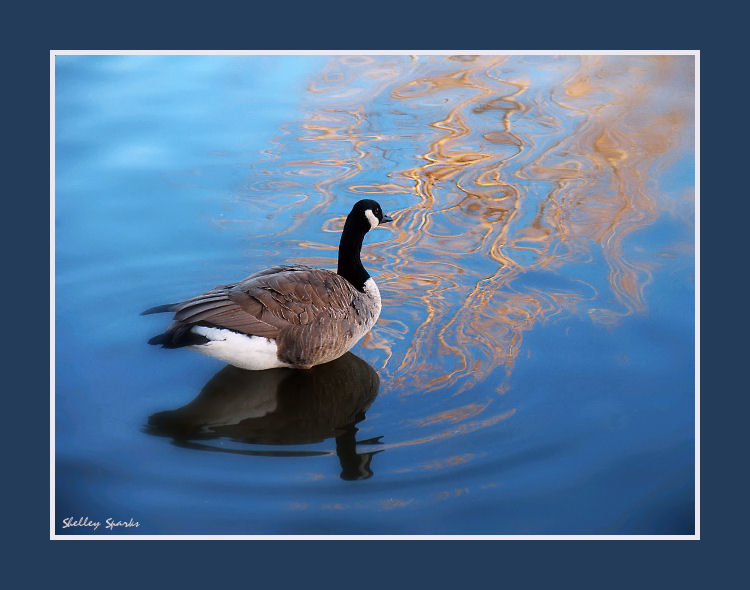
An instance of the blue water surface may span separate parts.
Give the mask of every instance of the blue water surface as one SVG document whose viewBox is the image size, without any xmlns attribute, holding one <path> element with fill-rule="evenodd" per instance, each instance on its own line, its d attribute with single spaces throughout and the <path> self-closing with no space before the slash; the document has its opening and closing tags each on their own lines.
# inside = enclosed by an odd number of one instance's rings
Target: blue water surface
<svg viewBox="0 0 750 590">
<path fill-rule="evenodd" d="M 694 533 L 695 417 L 692 83 L 682 56 L 667 62 L 615 56 L 597 61 L 570 56 L 498 57 L 158 56 L 57 56 L 55 66 L 55 525 L 57 534 L 685 534 Z M 372 337 L 354 347 L 355 359 L 282 385 L 227 371 L 220 361 L 185 350 L 163 350 L 145 343 L 169 323 L 165 315 L 138 315 L 152 305 L 177 301 L 283 261 L 334 267 L 340 224 L 355 200 L 374 197 L 396 218 L 392 228 L 370 232 L 363 248 L 365 263 L 382 288 L 384 310 Z M 275 393 L 285 386 L 272 421 L 250 420 L 237 408 Z M 102 522 L 100 528 L 64 525 L 69 517 Z M 106 519 L 138 522 L 138 527 L 105 529 Z M 313 410 L 295 396 L 298 390 L 321 402 Z M 181 411 L 203 391 L 202 403 Z"/>
</svg>

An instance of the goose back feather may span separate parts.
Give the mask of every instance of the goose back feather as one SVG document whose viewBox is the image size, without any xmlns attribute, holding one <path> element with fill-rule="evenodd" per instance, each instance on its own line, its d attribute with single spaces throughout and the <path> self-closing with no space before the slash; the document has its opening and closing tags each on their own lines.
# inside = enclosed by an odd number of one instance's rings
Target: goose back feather
<svg viewBox="0 0 750 590">
<path fill-rule="evenodd" d="M 239 283 L 218 286 L 202 294 L 179 303 L 153 309 L 175 312 L 173 323 L 166 332 L 152 340 L 154 344 L 161 344 L 169 348 L 188 346 L 202 352 L 191 328 L 201 326 L 227 329 L 244 335 L 265 338 L 275 341 L 280 366 L 307 368 L 336 359 L 353 347 L 376 323 L 381 309 L 380 295 L 374 282 L 370 279 L 363 292 L 358 291 L 345 279 L 332 271 L 303 265 L 282 265 L 253 274 Z"/>
</svg>

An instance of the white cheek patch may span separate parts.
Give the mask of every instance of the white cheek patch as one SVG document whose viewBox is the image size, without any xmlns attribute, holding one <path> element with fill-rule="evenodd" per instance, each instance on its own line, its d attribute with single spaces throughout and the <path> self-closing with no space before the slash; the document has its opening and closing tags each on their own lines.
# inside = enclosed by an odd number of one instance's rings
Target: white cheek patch
<svg viewBox="0 0 750 590">
<path fill-rule="evenodd" d="M 370 224 L 371 229 L 373 229 L 379 225 L 379 221 L 377 218 L 370 209 L 365 210 L 365 214 Z"/>
</svg>

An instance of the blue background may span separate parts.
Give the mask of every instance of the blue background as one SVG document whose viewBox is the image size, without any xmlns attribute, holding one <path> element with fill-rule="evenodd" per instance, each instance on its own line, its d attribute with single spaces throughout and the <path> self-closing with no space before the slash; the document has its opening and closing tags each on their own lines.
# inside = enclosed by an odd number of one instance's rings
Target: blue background
<svg viewBox="0 0 750 590">
<path fill-rule="evenodd" d="M 56 57 L 56 335 L 56 516 L 59 534 L 81 534 L 87 529 L 61 527 L 63 517 L 138 519 L 137 534 L 424 533 L 463 534 L 692 533 L 694 437 L 692 155 L 692 58 L 600 57 L 592 75 L 606 90 L 577 101 L 575 117 L 546 98 L 563 94 L 559 84 L 580 74 L 593 59 L 535 56 L 481 57 L 462 63 L 444 56 L 365 58 L 245 56 L 63 56 Z M 430 167 L 412 171 L 414 157 L 436 140 L 445 154 L 468 149 L 500 126 L 493 113 L 474 117 L 471 86 L 392 100 L 411 81 L 457 78 L 468 69 L 487 94 L 510 91 L 492 78 L 530 81 L 519 101 L 530 111 L 512 114 L 512 127 L 525 144 L 513 161 L 502 147 L 480 147 L 482 164 L 461 166 L 457 177 L 437 183 L 416 207 L 413 195 L 373 193 L 397 221 L 366 237 L 365 256 L 383 294 L 386 309 L 371 338 L 353 349 L 380 375 L 380 394 L 358 426 L 360 441 L 381 437 L 380 446 L 359 445 L 359 452 L 383 450 L 371 464 L 375 477 L 353 485 L 340 480 L 338 462 L 326 456 L 248 459 L 245 436 L 217 439 L 200 447 L 229 453 L 203 453 L 142 432 L 147 415 L 187 403 L 223 363 L 143 345 L 167 318 L 138 316 L 142 309 L 286 260 L 329 267 L 336 264 L 325 220 L 345 212 L 370 184 L 417 173 L 428 183 Z M 503 244 L 504 265 L 479 251 L 477 215 L 454 209 L 482 211 L 490 197 L 461 197 L 456 186 L 491 190 L 481 175 L 496 166 L 521 194 L 513 221 L 492 223 L 483 243 Z M 607 191 L 615 179 L 604 169 L 589 164 L 598 121 L 629 155 L 620 175 L 631 189 L 615 196 Z M 550 196 L 549 172 L 537 171 L 527 183 L 525 170 L 555 166 L 550 152 L 567 154 L 582 168 L 579 181 L 593 187 Z M 537 210 L 553 199 L 574 223 L 562 230 L 550 219 L 539 222 L 553 234 L 542 255 L 524 246 Z M 374 138 L 358 143 L 363 170 L 345 165 L 354 155 L 340 139 L 324 140 L 297 121 L 335 125 L 342 116 L 349 134 Z M 452 141 L 432 127 L 449 109 L 464 120 L 469 135 Z M 647 103 L 647 123 L 618 125 L 612 111 L 633 112 L 632 101 Z M 639 156 L 651 143 L 639 135 L 654 125 L 653 142 L 671 142 L 665 155 Z M 633 272 L 613 294 L 611 274 L 648 263 L 651 273 Z M 360 127 L 343 116 L 354 100 L 367 115 Z M 638 228 L 617 221 L 652 209 L 657 211 Z M 685 122 L 669 134 L 657 123 L 666 113 Z M 601 244 L 586 224 L 608 227 L 613 238 Z M 643 311 L 628 314 L 635 290 L 643 286 Z M 330 452 L 333 442 L 317 441 L 294 450 Z M 537 129 L 539 103 L 557 130 Z M 650 199 L 637 189 L 639 172 L 651 178 Z M 403 231 L 422 215 L 431 216 L 423 231 Z M 420 281 L 432 281 L 427 301 L 435 310 L 428 316 Z M 385 70 L 390 73 L 386 86 L 366 84 Z M 267 376 L 246 374 L 246 382 L 262 388 Z M 442 270 L 454 254 L 464 273 Z M 603 325 L 589 315 L 618 318 Z M 483 296 L 472 294 L 481 276 Z M 618 68 L 640 73 L 618 77 Z M 327 95 L 320 86 L 337 80 Z M 268 395 L 256 389 L 246 400 Z M 610 244 L 623 239 L 623 253 Z"/>
</svg>

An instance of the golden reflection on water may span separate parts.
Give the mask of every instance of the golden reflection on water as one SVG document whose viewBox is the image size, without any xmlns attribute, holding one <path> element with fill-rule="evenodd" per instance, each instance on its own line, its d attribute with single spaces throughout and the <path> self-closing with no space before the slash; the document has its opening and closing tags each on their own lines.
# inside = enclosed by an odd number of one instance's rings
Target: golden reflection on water
<svg viewBox="0 0 750 590">
<path fill-rule="evenodd" d="M 366 197 L 378 199 L 396 220 L 387 232 L 375 232 L 363 249 L 365 264 L 376 277 L 385 301 L 381 319 L 362 345 L 377 354 L 381 377 L 402 396 L 446 390 L 446 397 L 459 396 L 501 367 L 508 376 L 521 349 L 524 333 L 539 323 L 564 314 L 581 314 L 613 328 L 627 314 L 646 312 L 644 290 L 651 279 L 654 263 L 628 251 L 628 239 L 674 205 L 663 198 L 654 179 L 670 164 L 693 151 L 693 56 L 576 56 L 534 58 L 493 56 L 411 57 L 334 56 L 308 89 L 308 114 L 299 128 L 288 127 L 266 154 L 280 165 L 263 181 L 248 187 L 250 200 L 260 193 L 274 194 L 274 202 L 289 213 L 293 222 L 275 236 L 290 239 L 301 222 L 322 218 L 324 232 L 340 232 L 347 203 Z M 414 444 L 458 434 L 508 417 L 514 412 L 505 408 L 487 419 L 489 401 L 471 401 L 411 422 L 420 429 L 442 423 L 447 430 L 390 445 Z M 307 240 L 293 242 L 308 253 L 296 261 L 335 268 L 335 239 L 325 244 Z M 590 263 L 602 269 L 601 280 L 574 278 L 534 282 L 532 276 L 559 278 L 562 266 Z M 505 384 L 493 385 L 495 395 L 505 392 Z"/>
</svg>

